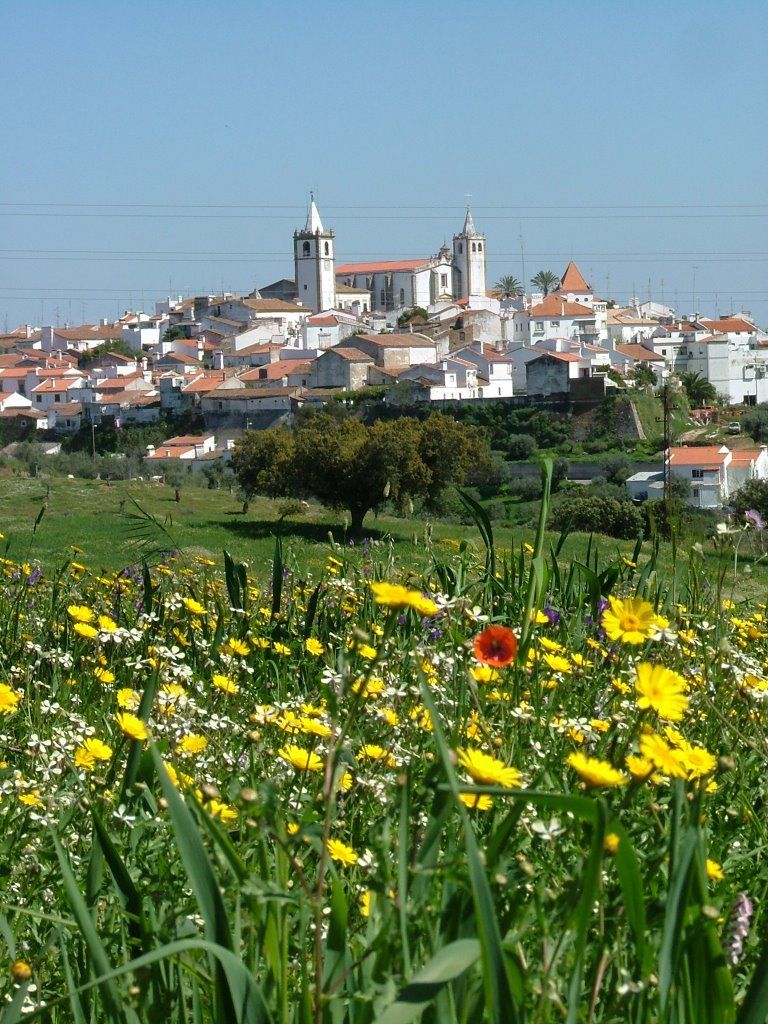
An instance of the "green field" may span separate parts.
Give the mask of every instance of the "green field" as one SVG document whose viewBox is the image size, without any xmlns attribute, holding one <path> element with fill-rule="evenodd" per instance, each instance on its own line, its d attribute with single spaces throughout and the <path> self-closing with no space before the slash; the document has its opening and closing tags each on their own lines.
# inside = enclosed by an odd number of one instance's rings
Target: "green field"
<svg viewBox="0 0 768 1024">
<path fill-rule="evenodd" d="M 178 504 L 171 487 L 138 482 L 127 484 L 52 477 L 48 479 L 0 477 L 0 527 L 9 558 L 52 566 L 72 557 L 92 569 L 119 569 L 156 556 L 161 551 L 180 550 L 190 557 L 201 556 L 220 562 L 224 550 L 258 568 L 267 565 L 273 556 L 276 534 L 282 537 L 287 558 L 303 570 L 316 570 L 324 564 L 333 543 L 349 544 L 343 515 L 312 504 L 305 515 L 280 519 L 280 502 L 258 498 L 251 501 L 248 513 L 243 513 L 241 500 L 225 491 L 193 486 L 183 487 Z M 390 543 L 398 560 L 420 568 L 428 554 L 430 543 L 447 547 L 464 541 L 482 548 L 478 529 L 460 523 L 373 515 L 366 518 L 367 535 Z M 705 545 L 704 568 L 712 586 L 721 570 L 726 573 L 726 591 L 734 596 L 764 600 L 768 586 L 768 570 L 750 536 L 741 546 L 735 574 L 733 552 L 717 553 L 712 544 Z M 533 529 L 493 526 L 496 545 L 501 552 L 518 551 L 521 544 L 534 543 Z M 602 560 L 632 555 L 635 543 L 601 536 L 594 539 Z M 585 558 L 590 538 L 577 532 L 566 539 L 560 557 L 562 562 Z M 662 543 L 658 559 L 659 570 L 672 576 L 673 562 L 671 547 Z M 677 551 L 676 568 L 680 574 L 687 570 L 690 550 L 684 545 Z M 135 502 L 157 521 L 159 527 L 142 522 Z M 72 552 L 71 544 L 83 549 L 81 554 Z M 643 554 L 650 554 L 650 543 L 644 544 Z M 549 537 L 556 544 L 556 533 Z"/>
</svg>

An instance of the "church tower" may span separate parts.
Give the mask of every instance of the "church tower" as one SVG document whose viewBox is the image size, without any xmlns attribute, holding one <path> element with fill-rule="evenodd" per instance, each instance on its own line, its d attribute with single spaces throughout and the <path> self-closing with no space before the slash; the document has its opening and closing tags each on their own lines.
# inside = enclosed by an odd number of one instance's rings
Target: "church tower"
<svg viewBox="0 0 768 1024">
<path fill-rule="evenodd" d="M 295 275 L 298 303 L 317 312 L 335 307 L 336 299 L 334 257 L 334 231 L 324 229 L 312 193 L 306 223 L 303 229 L 294 232 L 294 251 Z"/>
<path fill-rule="evenodd" d="M 474 224 L 470 211 L 468 207 L 462 233 L 453 236 L 454 298 L 461 298 L 473 295 L 486 296 L 486 237 L 478 232 Z"/>
</svg>

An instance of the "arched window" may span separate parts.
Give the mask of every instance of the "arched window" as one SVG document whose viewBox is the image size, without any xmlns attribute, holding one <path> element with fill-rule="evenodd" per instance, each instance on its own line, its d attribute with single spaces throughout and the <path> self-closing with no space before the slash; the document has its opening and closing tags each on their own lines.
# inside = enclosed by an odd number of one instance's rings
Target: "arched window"
<svg viewBox="0 0 768 1024">
<path fill-rule="evenodd" d="M 476 250 L 476 243 L 472 243 L 472 252 L 475 252 Z"/>
<path fill-rule="evenodd" d="M 463 253 L 463 245 L 460 241 L 458 244 L 458 253 L 461 254 Z"/>
<path fill-rule="evenodd" d="M 307 240 L 303 244 L 303 255 L 305 256 L 309 256 L 310 254 L 310 244 Z"/>
<path fill-rule="evenodd" d="M 478 251 L 478 252 L 482 252 L 482 243 L 478 243 L 477 247 Z"/>
<path fill-rule="evenodd" d="M 326 241 L 324 244 L 324 252 L 326 256 L 329 255 L 329 243 Z"/>
</svg>

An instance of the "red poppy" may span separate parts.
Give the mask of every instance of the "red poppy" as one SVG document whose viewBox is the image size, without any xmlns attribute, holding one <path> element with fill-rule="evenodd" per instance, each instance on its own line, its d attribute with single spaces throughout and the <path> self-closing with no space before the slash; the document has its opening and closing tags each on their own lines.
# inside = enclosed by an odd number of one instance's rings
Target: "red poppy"
<svg viewBox="0 0 768 1024">
<path fill-rule="evenodd" d="M 510 627 L 496 625 L 490 625 L 474 639 L 474 654 L 478 661 L 496 667 L 502 667 L 508 665 L 514 660 L 517 650 L 517 638 Z"/>
</svg>

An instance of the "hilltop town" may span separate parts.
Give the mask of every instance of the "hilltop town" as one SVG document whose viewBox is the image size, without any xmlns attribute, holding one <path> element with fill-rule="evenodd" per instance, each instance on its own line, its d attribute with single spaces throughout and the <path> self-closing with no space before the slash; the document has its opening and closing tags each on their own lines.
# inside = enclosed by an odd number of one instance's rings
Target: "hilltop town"
<svg viewBox="0 0 768 1024">
<path fill-rule="evenodd" d="M 294 276 L 254 288 L 251 293 L 165 297 L 151 312 L 129 310 L 117 320 L 77 326 L 24 325 L 0 336 L 0 424 L 3 440 L 36 437 L 56 452 L 59 439 L 89 429 L 94 434 L 103 426 L 168 425 L 163 445 L 148 445 L 144 461 L 160 473 L 172 461 L 191 471 L 229 460 L 234 442 L 245 431 L 291 424 L 302 408 L 320 409 L 330 401 L 358 398 L 367 391 L 387 406 L 408 410 L 458 403 L 590 407 L 613 395 L 666 384 L 679 389 L 681 379 L 710 383 L 704 393 L 728 409 L 768 402 L 768 336 L 744 310 L 724 316 L 686 315 L 651 299 L 620 306 L 607 295 L 598 295 L 573 260 L 560 273 L 539 272 L 528 291 L 512 276 L 489 282 L 487 240 L 468 210 L 449 247 L 443 244 L 434 256 L 336 265 L 334 229 L 326 226 L 312 197 L 304 225 L 293 233 Z M 727 466 L 741 477 L 768 477 L 768 459 L 760 448 L 737 452 L 717 443 L 705 451 L 669 448 L 666 463 L 694 484 L 688 501 L 701 506 L 720 505 L 737 482 L 728 482 Z M 627 486 L 636 499 L 662 496 L 663 473 L 646 471 L 633 477 Z M 201 423 L 196 433 L 174 431 L 174 424 Z M 695 415 L 707 421 L 707 402 Z"/>
</svg>

